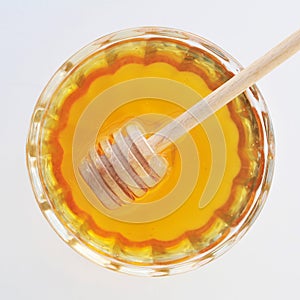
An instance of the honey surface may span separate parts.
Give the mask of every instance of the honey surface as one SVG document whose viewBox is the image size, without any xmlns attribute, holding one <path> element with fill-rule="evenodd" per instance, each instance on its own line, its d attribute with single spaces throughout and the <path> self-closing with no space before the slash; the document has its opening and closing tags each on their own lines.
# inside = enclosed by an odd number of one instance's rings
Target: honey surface
<svg viewBox="0 0 300 300">
<path fill-rule="evenodd" d="M 97 199 L 91 200 L 94 196 L 79 178 L 77 165 L 90 145 L 89 136 L 95 136 L 94 144 L 103 136 L 108 136 L 131 120 L 139 122 L 150 135 L 205 96 L 229 78 L 232 75 L 206 52 L 190 48 L 167 39 L 145 41 L 141 40 L 120 44 L 98 53 L 86 60 L 62 85 L 52 100 L 44 124 L 42 153 L 45 157 L 44 174 L 45 182 L 54 206 L 64 224 L 77 235 L 79 239 L 95 250 L 118 259 L 138 263 L 162 263 L 185 258 L 205 250 L 217 244 L 224 239 L 230 230 L 247 211 L 250 206 L 260 174 L 260 151 L 263 147 L 259 131 L 259 125 L 245 97 L 241 96 L 217 112 L 213 117 L 196 127 L 188 134 L 180 139 L 161 154 L 167 159 L 169 165 L 167 174 L 159 185 L 146 193 L 142 198 L 136 200 L 134 209 L 128 207 L 121 211 L 109 211 L 100 205 L 100 201 L 95 205 Z M 133 97 L 127 101 L 125 95 L 133 91 L 127 85 L 142 83 L 145 96 Z M 115 92 L 116 97 L 106 96 L 106 91 Z M 154 83 L 159 86 L 156 94 L 152 87 Z M 196 97 L 189 98 L 189 92 Z M 92 108 L 97 102 L 97 110 Z M 134 90 L 137 96 L 140 91 Z"/>
</svg>

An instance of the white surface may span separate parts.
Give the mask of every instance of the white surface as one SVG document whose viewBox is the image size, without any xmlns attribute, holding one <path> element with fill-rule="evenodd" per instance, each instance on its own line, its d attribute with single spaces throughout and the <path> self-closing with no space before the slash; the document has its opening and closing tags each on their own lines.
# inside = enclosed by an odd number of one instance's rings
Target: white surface
<svg viewBox="0 0 300 300">
<path fill-rule="evenodd" d="M 252 0 L 247 3 L 239 0 L 215 1 L 187 0 L 183 1 L 155 0 L 149 1 L 115 0 L 89 1 L 10 1 L 0 0 L 0 13 L 1 61 L 0 84 L 1 117 L 0 121 L 1 195 L 0 299 L 144 299 L 187 299 L 191 297 L 199 299 L 295 299 L 299 297 L 300 238 L 299 231 L 300 198 L 299 183 L 300 162 L 299 157 L 299 113 L 300 109 L 299 88 L 300 54 L 295 56 L 260 82 L 259 86 L 268 104 L 272 117 L 276 134 L 277 150 L 275 174 L 270 195 L 261 215 L 246 236 L 229 252 L 214 262 L 198 270 L 174 277 L 153 279 L 131 277 L 102 269 L 83 258 L 61 241 L 42 216 L 35 201 L 30 187 L 25 164 L 25 140 L 33 107 L 42 89 L 57 68 L 72 54 L 84 45 L 102 35 L 119 29 L 144 25 L 158 25 L 179 28 L 201 35 L 218 44 L 238 59 L 242 64 L 247 65 L 293 31 L 299 28 L 299 19 L 300 4 L 299 0 L 271 1 Z"/>
</svg>

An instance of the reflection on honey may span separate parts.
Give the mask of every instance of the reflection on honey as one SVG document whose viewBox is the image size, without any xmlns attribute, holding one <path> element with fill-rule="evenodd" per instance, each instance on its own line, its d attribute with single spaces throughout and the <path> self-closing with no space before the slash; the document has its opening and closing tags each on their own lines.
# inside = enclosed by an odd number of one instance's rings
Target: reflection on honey
<svg viewBox="0 0 300 300">
<path fill-rule="evenodd" d="M 59 90 L 53 97 L 43 124 L 41 155 L 44 163 L 41 169 L 44 179 L 44 184 L 51 198 L 52 204 L 65 225 L 83 242 L 96 251 L 123 261 L 139 264 L 163 264 L 185 259 L 218 245 L 248 212 L 257 188 L 261 180 L 261 173 L 264 167 L 263 146 L 259 121 L 245 96 L 241 96 L 217 112 L 213 117 L 215 122 L 198 125 L 191 132 L 162 153 L 169 163 L 169 169 L 163 181 L 138 200 L 136 205 L 154 204 L 151 209 L 155 210 L 160 205 L 158 201 L 163 198 L 167 206 L 185 200 L 172 211 L 158 218 L 148 221 L 146 214 L 151 215 L 151 211 L 145 211 L 142 217 L 139 211 L 129 211 L 131 219 L 145 217 L 145 221 L 133 222 L 118 216 L 118 212 L 110 213 L 100 206 L 93 205 L 89 198 L 89 190 L 81 183 L 76 174 L 77 170 L 74 166 L 74 156 L 82 157 L 84 145 L 76 135 L 83 115 L 96 98 L 108 89 L 138 78 L 159 78 L 171 80 L 195 92 L 200 97 L 196 99 L 185 99 L 183 92 L 175 87 L 173 91 L 174 96 L 171 100 L 164 97 L 143 97 L 122 103 L 112 109 L 115 99 L 106 99 L 101 102 L 95 118 L 87 118 L 84 130 L 87 136 L 92 127 L 97 130 L 95 144 L 102 136 L 109 135 L 132 119 L 138 120 L 150 135 L 164 125 L 166 121 L 163 117 L 174 118 L 232 76 L 213 56 L 203 50 L 195 49 L 168 39 L 154 39 L 123 42 L 93 55 L 76 68 L 68 79 L 63 82 Z M 213 162 L 218 161 L 218 156 L 224 156 L 224 168 L 220 185 L 208 184 L 215 180 L 209 176 L 222 166 Z M 171 193 L 181 182 L 195 182 L 187 196 L 185 183 L 176 193 Z M 203 195 L 207 186 L 214 191 L 208 191 L 209 199 L 203 200 Z M 217 126 L 222 134 L 219 139 L 214 126 Z M 215 147 L 212 142 L 215 139 L 220 145 Z M 101 126 L 96 128 L 94 124 L 101 121 Z M 205 205 L 199 205 L 202 200 Z"/>
</svg>

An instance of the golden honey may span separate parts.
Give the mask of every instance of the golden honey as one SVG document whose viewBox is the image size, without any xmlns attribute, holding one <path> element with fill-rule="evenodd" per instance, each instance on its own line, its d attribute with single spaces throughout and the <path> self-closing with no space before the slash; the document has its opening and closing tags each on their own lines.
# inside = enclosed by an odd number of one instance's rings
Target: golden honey
<svg viewBox="0 0 300 300">
<path fill-rule="evenodd" d="M 168 162 L 167 174 L 158 185 L 126 207 L 111 211 L 105 208 L 79 176 L 78 165 L 90 147 L 98 144 L 101 137 L 110 135 L 130 122 L 137 122 L 145 128 L 148 137 L 233 76 L 232 71 L 208 49 L 197 47 L 171 37 L 162 36 L 149 38 L 136 37 L 114 43 L 103 50 L 96 51 L 75 67 L 69 62 L 61 68 L 69 73 L 52 95 L 41 122 L 39 155 L 42 159 L 39 166 L 43 189 L 47 191 L 49 206 L 63 225 L 79 242 L 96 253 L 112 259 L 111 268 L 123 263 L 138 266 L 166 266 L 183 263 L 220 246 L 226 240 L 232 237 L 233 231 L 242 226 L 252 212 L 257 200 L 257 192 L 264 180 L 266 164 L 264 130 L 260 115 L 250 102 L 249 93 L 241 95 L 161 153 Z M 258 95 L 253 88 L 254 97 Z"/>
</svg>

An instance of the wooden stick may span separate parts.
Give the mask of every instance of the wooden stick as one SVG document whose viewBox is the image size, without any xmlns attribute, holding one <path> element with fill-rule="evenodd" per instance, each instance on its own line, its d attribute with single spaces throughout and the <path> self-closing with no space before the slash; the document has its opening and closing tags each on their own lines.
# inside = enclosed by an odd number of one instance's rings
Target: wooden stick
<svg viewBox="0 0 300 300">
<path fill-rule="evenodd" d="M 300 30 L 298 30 L 268 52 L 263 56 L 254 62 L 248 67 L 237 74 L 202 100 L 197 103 L 189 109 L 149 138 L 148 143 L 154 148 L 156 152 L 161 152 L 173 142 L 189 131 L 208 117 L 224 106 L 252 85 L 290 57 L 300 50 Z"/>
</svg>

